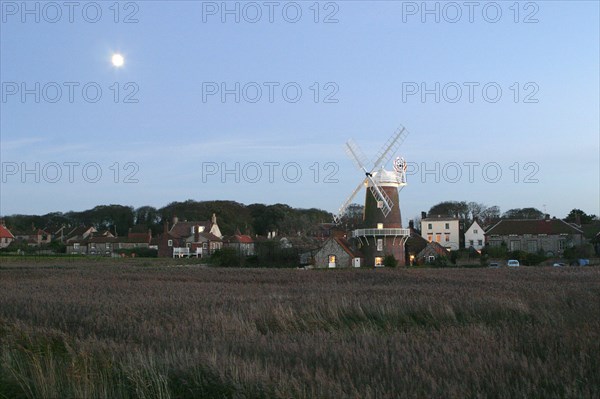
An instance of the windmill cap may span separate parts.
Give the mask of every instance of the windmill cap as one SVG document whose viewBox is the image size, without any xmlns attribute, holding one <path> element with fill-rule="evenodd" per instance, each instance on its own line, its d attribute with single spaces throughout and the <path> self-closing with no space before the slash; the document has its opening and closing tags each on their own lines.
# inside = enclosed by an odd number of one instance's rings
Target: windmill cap
<svg viewBox="0 0 600 399">
<path fill-rule="evenodd" d="M 398 173 L 395 171 L 390 171 L 383 169 L 381 169 L 373 174 L 372 178 L 375 183 L 380 186 L 393 186 L 397 187 L 406 185 L 406 181 L 403 178 L 402 174 Z M 369 181 L 369 185 L 371 184 Z"/>
</svg>

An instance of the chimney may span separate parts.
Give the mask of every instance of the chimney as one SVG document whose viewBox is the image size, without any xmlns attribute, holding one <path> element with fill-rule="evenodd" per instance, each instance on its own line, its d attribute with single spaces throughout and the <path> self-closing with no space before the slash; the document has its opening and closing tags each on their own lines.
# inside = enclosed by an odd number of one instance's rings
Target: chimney
<svg viewBox="0 0 600 399">
<path fill-rule="evenodd" d="M 212 214 L 212 220 L 211 218 L 212 224 L 216 224 L 217 222 L 217 218 L 215 213 Z"/>
<path fill-rule="evenodd" d="M 409 229 L 412 230 L 414 229 L 414 221 L 411 219 L 409 222 Z"/>
<path fill-rule="evenodd" d="M 178 223 L 178 217 L 176 216 L 174 216 L 172 220 L 173 224 L 174 225 Z"/>
<path fill-rule="evenodd" d="M 169 229 L 169 223 L 166 221 L 165 220 L 164 226 L 164 230 L 163 230 L 165 234 L 168 233 Z"/>
<path fill-rule="evenodd" d="M 550 215 L 549 214 L 545 214 L 545 220 L 548 221 L 550 220 Z"/>
<path fill-rule="evenodd" d="M 427 213 L 425 212 L 421 212 L 421 219 L 426 219 L 427 217 Z"/>
<path fill-rule="evenodd" d="M 194 226 L 193 228 L 194 234 L 194 242 L 199 242 L 199 230 L 200 230 L 198 226 Z"/>
</svg>

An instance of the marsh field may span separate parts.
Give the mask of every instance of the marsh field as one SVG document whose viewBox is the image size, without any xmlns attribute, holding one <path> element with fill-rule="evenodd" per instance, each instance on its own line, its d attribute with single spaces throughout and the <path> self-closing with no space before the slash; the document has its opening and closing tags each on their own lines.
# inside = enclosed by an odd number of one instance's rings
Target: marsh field
<svg viewBox="0 0 600 399">
<path fill-rule="evenodd" d="M 516 269 L 386 269 L 370 270 L 221 269 L 171 263 L 116 260 L 82 261 L 0 259 L 0 398 L 382 398 L 403 397 L 438 398 L 600 398 L 600 267 L 565 268 L 523 267 Z"/>
</svg>

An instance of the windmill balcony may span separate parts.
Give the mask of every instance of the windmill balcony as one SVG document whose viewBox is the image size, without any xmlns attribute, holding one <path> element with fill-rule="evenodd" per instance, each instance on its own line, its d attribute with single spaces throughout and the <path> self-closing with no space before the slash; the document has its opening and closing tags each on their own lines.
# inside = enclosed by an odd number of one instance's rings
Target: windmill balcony
<svg viewBox="0 0 600 399">
<path fill-rule="evenodd" d="M 406 237 L 410 236 L 410 230 L 401 228 L 384 228 L 380 229 L 359 229 L 352 231 L 352 237 L 356 238 L 361 237 L 385 236 L 398 237 Z"/>
</svg>

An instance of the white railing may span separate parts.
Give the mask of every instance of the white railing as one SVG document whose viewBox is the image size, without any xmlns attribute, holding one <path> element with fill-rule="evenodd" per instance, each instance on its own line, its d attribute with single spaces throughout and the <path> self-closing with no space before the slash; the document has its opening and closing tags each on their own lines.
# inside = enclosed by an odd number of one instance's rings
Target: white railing
<svg viewBox="0 0 600 399">
<path fill-rule="evenodd" d="M 352 231 L 352 237 L 375 236 L 410 236 L 410 229 L 394 228 L 385 228 L 381 229 L 359 229 Z"/>
</svg>

